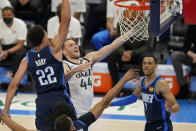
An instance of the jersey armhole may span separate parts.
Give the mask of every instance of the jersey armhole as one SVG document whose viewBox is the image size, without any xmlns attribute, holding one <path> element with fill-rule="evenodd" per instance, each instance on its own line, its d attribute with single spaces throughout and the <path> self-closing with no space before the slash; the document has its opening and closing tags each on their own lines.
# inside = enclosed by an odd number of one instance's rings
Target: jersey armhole
<svg viewBox="0 0 196 131">
<path fill-rule="evenodd" d="M 91 61 L 84 57 L 81 58 L 89 62 Z"/>
<path fill-rule="evenodd" d="M 67 66 L 71 71 L 71 66 L 70 68 L 69 63 L 68 65 L 65 59 L 63 62 L 63 63 L 67 65 Z"/>
<path fill-rule="evenodd" d="M 84 57 L 81 58 L 85 60 L 88 62 L 90 62 L 90 60 Z M 92 64 L 91 67 L 92 68 L 94 64 Z"/>
<path fill-rule="evenodd" d="M 140 82 L 141 86 L 140 84 L 141 89 L 143 86 L 145 77 L 143 77 Z"/>
<path fill-rule="evenodd" d="M 154 93 L 155 99 L 159 102 L 163 101 L 163 97 L 162 99 L 158 98 L 157 94 L 156 93 L 157 84 L 159 80 L 164 79 L 160 77 L 155 83 L 154 86 Z"/>
<path fill-rule="evenodd" d="M 52 50 L 50 46 L 48 46 L 50 52 L 54 57 Z"/>
</svg>

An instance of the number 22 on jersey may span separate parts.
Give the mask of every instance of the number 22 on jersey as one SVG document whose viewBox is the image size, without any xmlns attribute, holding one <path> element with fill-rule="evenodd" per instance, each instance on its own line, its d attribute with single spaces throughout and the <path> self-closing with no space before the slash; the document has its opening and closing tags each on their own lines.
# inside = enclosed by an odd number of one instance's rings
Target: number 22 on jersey
<svg viewBox="0 0 196 131">
<path fill-rule="evenodd" d="M 36 71 L 36 75 L 37 75 L 41 86 L 44 86 L 48 84 L 52 84 L 57 82 L 57 80 L 55 76 L 54 69 L 51 67 L 49 66 L 47 67 L 43 70 L 38 70 Z"/>
</svg>

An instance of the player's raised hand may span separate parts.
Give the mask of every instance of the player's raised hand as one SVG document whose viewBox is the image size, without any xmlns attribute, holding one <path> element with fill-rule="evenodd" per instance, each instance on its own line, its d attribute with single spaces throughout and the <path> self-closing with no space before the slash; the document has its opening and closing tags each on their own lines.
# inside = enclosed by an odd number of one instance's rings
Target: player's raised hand
<svg viewBox="0 0 196 131">
<path fill-rule="evenodd" d="M 86 71 L 83 69 L 90 68 L 92 64 L 92 62 L 88 62 L 84 63 L 72 69 L 76 71 L 74 72 L 81 72 Z"/>
<path fill-rule="evenodd" d="M 128 81 L 132 79 L 139 79 L 140 78 L 139 73 L 139 69 L 129 69 L 123 77 L 126 81 Z"/>
</svg>

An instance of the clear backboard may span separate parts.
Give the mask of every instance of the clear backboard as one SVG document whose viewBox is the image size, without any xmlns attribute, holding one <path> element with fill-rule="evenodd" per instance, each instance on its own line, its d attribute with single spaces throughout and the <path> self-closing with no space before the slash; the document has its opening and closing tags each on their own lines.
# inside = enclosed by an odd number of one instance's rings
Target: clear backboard
<svg viewBox="0 0 196 131">
<path fill-rule="evenodd" d="M 150 0 L 150 35 L 153 36 L 159 36 L 165 32 L 165 31 L 169 29 L 172 24 L 181 16 L 182 16 L 183 12 L 183 5 L 182 0 Z"/>
</svg>

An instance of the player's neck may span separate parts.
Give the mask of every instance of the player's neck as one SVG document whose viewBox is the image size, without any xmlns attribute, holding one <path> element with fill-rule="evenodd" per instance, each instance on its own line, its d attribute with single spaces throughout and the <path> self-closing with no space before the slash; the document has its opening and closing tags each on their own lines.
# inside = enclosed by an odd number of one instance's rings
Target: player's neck
<svg viewBox="0 0 196 131">
<path fill-rule="evenodd" d="M 80 64 L 80 58 L 75 58 L 67 57 L 67 60 L 71 62 Z"/>
<path fill-rule="evenodd" d="M 155 73 L 151 73 L 153 74 L 146 76 L 146 81 L 149 82 L 155 79 L 156 78 L 156 74 Z"/>
<path fill-rule="evenodd" d="M 37 46 L 39 47 L 34 47 L 34 51 L 35 50 L 39 52 L 43 46 Z"/>
<path fill-rule="evenodd" d="M 36 47 L 33 49 L 39 52 L 41 48 L 40 47 Z"/>
</svg>

